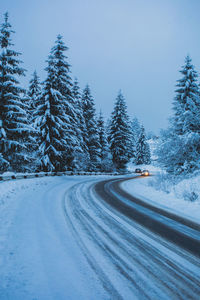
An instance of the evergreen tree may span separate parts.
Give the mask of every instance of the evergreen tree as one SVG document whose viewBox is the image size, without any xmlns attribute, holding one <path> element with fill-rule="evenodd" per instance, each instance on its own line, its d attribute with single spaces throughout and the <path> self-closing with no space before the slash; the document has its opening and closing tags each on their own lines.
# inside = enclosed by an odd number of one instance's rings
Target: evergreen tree
<svg viewBox="0 0 200 300">
<path fill-rule="evenodd" d="M 173 128 L 176 134 L 180 135 L 190 131 L 195 132 L 200 132 L 200 117 L 199 119 L 200 111 L 200 104 L 199 89 L 197 83 L 197 79 L 198 75 L 193 66 L 191 62 L 192 61 L 190 57 L 186 55 L 185 64 L 179 72 L 184 76 L 177 81 L 177 85 L 176 94 L 173 104 L 174 116 L 172 119 Z"/>
<path fill-rule="evenodd" d="M 141 128 L 137 143 L 136 148 L 136 153 L 135 162 L 137 165 L 144 164 L 149 164 L 151 163 L 150 156 L 150 148 L 146 140 L 146 138 L 145 131 L 143 126 L 141 126 Z"/>
<path fill-rule="evenodd" d="M 113 113 L 112 114 L 111 122 L 109 131 L 109 135 L 108 139 L 109 141 L 112 158 L 114 164 L 117 169 L 124 169 L 126 164 L 130 159 L 133 155 L 132 132 L 128 114 L 127 113 L 127 108 L 124 97 L 123 96 L 121 92 L 120 92 L 117 97 Z"/>
<path fill-rule="evenodd" d="M 139 137 L 140 135 L 141 130 L 141 126 L 137 118 L 135 117 L 134 117 L 131 123 L 132 128 L 133 136 L 134 145 L 136 145 Z"/>
<path fill-rule="evenodd" d="M 28 91 L 24 90 L 20 97 L 25 109 L 26 113 L 27 122 L 28 126 L 32 129 L 29 132 L 29 134 L 27 136 L 28 143 L 26 144 L 26 148 L 24 152 L 24 155 L 28 157 L 27 158 L 29 157 L 29 171 L 34 172 L 35 172 L 37 168 L 38 150 L 38 138 L 39 134 L 38 133 L 37 128 L 34 128 L 33 117 L 34 111 L 30 110 L 30 106 L 31 100 L 30 96 L 28 95 Z"/>
<path fill-rule="evenodd" d="M 191 59 L 188 55 L 185 60 L 185 64 L 182 68 L 180 72 L 183 75 L 181 79 L 177 81 L 176 95 L 173 104 L 174 115 L 170 121 L 170 128 L 162 133 L 161 144 L 159 147 L 157 152 L 158 156 L 158 160 L 163 167 L 170 173 L 177 174 L 184 174 L 192 172 L 200 167 L 200 117 L 200 102 L 199 91 L 197 83 L 197 73 L 191 63 Z"/>
<path fill-rule="evenodd" d="M 76 157 L 76 161 L 77 169 L 86 170 L 87 170 L 87 166 L 89 159 L 89 154 L 87 144 L 88 136 L 86 128 L 85 120 L 83 114 L 83 110 L 81 102 L 81 96 L 79 84 L 77 78 L 75 78 L 72 90 L 73 100 L 74 98 L 74 104 L 76 111 L 77 122 L 76 131 L 79 143 L 79 147 L 77 149 Z"/>
<path fill-rule="evenodd" d="M 40 156 L 38 148 L 38 146 L 41 142 L 40 135 L 40 128 L 36 125 L 35 121 L 38 107 L 42 104 L 41 98 L 42 88 L 42 84 L 40 83 L 40 79 L 35 70 L 34 72 L 31 79 L 29 83 L 28 95 L 29 99 L 29 120 L 32 126 L 34 127 L 35 131 L 33 138 L 32 149 L 33 154 L 34 152 L 34 157 L 35 157 L 33 166 L 35 171 L 36 170 L 40 169 Z"/>
<path fill-rule="evenodd" d="M 48 65 L 46 69 L 47 73 L 47 78 L 44 84 L 44 88 L 40 99 L 41 103 L 36 109 L 36 126 L 40 128 L 40 145 L 39 149 L 41 154 L 40 167 L 47 172 L 52 170 L 57 171 L 70 170 L 74 168 L 74 163 L 77 141 L 75 127 L 76 126 L 75 119 L 76 114 L 73 105 L 73 99 L 71 89 L 72 84 L 69 74 L 70 70 L 70 66 L 67 61 L 67 57 L 63 53 L 68 49 L 64 44 L 60 35 L 59 34 L 54 46 L 51 51 L 47 61 Z"/>
<path fill-rule="evenodd" d="M 31 163 L 31 158 L 28 149 L 31 142 L 29 138 L 30 134 L 33 130 L 29 125 L 27 117 L 27 105 L 21 97 L 24 91 L 19 85 L 18 77 L 25 75 L 25 70 L 19 66 L 21 62 L 18 58 L 20 54 L 12 49 L 11 34 L 15 31 L 12 31 L 10 23 L 8 21 L 8 13 L 6 13 L 4 22 L 1 26 L 0 35 L 0 45 L 2 50 L 0 56 L 0 109 L 1 131 L 0 146 L 1 152 L 3 159 L 9 162 L 9 169 L 15 171 L 29 171 L 29 163 Z"/>
<path fill-rule="evenodd" d="M 97 122 L 98 130 L 99 134 L 100 150 L 101 167 L 101 171 L 110 171 L 112 170 L 111 155 L 109 148 L 104 122 L 102 112 L 100 112 L 99 118 Z"/>
<path fill-rule="evenodd" d="M 28 97 L 29 96 L 30 98 L 30 106 L 29 104 L 30 110 L 30 115 L 32 116 L 31 118 L 32 120 L 33 115 L 37 105 L 40 98 L 41 92 L 41 84 L 39 78 L 36 71 L 35 70 L 29 83 Z"/>
<path fill-rule="evenodd" d="M 196 170 L 200 168 L 199 151 L 200 139 L 199 134 L 195 133 L 187 133 L 183 135 L 177 135 L 171 128 L 162 132 L 161 139 L 161 143 L 157 150 L 158 159 L 158 163 L 160 163 L 162 167 L 166 169 L 167 172 L 173 174 L 177 175 L 191 173 Z"/>
<path fill-rule="evenodd" d="M 112 121 L 111 117 L 107 119 L 105 127 L 107 140 L 108 141 L 110 134 L 111 125 Z"/>
<path fill-rule="evenodd" d="M 135 117 L 134 117 L 131 123 L 132 132 L 133 136 L 132 135 L 133 147 L 133 161 L 135 161 L 136 155 L 136 147 L 138 143 L 138 141 L 140 134 L 141 130 L 141 126 L 137 118 Z"/>
<path fill-rule="evenodd" d="M 89 86 L 87 85 L 83 91 L 82 100 L 82 104 L 83 114 L 85 121 L 87 135 L 86 140 L 86 144 L 88 149 L 89 155 L 89 161 L 88 170 L 91 171 L 95 171 L 99 169 L 100 165 L 100 147 L 98 131 L 97 126 L 96 115 L 93 97 L 92 97 Z"/>
</svg>

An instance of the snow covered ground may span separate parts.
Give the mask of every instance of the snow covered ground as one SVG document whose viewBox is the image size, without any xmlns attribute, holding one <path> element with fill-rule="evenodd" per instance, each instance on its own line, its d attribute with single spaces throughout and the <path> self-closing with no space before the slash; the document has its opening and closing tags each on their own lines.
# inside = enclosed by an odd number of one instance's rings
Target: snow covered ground
<svg viewBox="0 0 200 300">
<path fill-rule="evenodd" d="M 200 265 L 197 258 L 175 245 L 161 238 L 135 222 L 122 215 L 97 196 L 93 187 L 94 183 L 110 177 L 106 176 L 58 176 L 21 180 L 0 183 L 0 300 L 44 300 L 89 299 L 93 300 L 128 299 L 134 300 L 139 299 L 198 299 L 198 280 Z M 142 183 L 147 179 L 135 180 Z"/>
<path fill-rule="evenodd" d="M 0 183 L 0 299 L 3 300 L 39 299 L 43 300 L 50 299 L 66 299 L 67 294 L 69 299 L 94 299 L 97 292 L 103 300 L 103 292 L 97 279 L 93 278 L 88 270 L 88 264 L 84 256 L 77 245 L 66 223 L 62 208 L 61 201 L 68 189 L 73 185 L 79 182 L 86 180 L 84 176 L 64 177 L 43 178 L 20 180 Z M 91 178 L 87 179 L 95 181 L 95 175 Z"/>
<path fill-rule="evenodd" d="M 152 166 L 145 165 L 139 166 L 142 170 L 146 169 L 150 170 L 150 174 L 155 175 L 151 177 L 140 178 L 139 176 L 138 180 L 133 179 L 123 183 L 122 186 L 125 190 L 141 199 L 142 199 L 148 202 L 152 202 L 154 205 L 159 206 L 191 219 L 196 222 L 200 223 L 200 186 L 199 184 L 200 180 L 200 176 L 193 177 L 189 179 L 185 179 L 174 185 L 167 181 L 162 181 L 159 187 L 159 176 L 158 180 L 154 177 L 158 176 L 161 171 L 158 167 Z M 189 201 L 189 197 L 191 196 L 194 191 L 198 198 L 194 201 Z M 136 167 L 133 165 L 128 167 L 130 171 L 134 171 Z M 165 187 L 166 193 L 162 189 L 161 184 L 164 185 L 165 183 Z M 187 199 L 187 194 L 188 196 L 188 202 Z"/>
</svg>

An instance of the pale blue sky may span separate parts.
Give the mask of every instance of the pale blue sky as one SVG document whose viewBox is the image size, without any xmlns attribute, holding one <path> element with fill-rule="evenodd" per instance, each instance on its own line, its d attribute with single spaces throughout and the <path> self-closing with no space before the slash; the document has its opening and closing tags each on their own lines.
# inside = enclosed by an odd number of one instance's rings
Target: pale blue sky
<svg viewBox="0 0 200 300">
<path fill-rule="evenodd" d="M 92 92 L 95 98 L 97 111 L 101 108 L 106 117 L 110 115 L 117 93 L 121 88 L 126 99 L 130 116 L 137 116 L 144 124 L 147 130 L 158 132 L 160 128 L 165 128 L 168 123 L 167 119 L 170 115 L 176 80 L 180 77 L 178 71 L 183 64 L 185 57 L 189 52 L 198 71 L 200 71 L 200 0 L 0 0 L 0 21 L 2 21 L 2 16 L 5 11 L 10 12 L 10 21 L 16 33 L 13 37 L 15 49 L 21 51 L 24 67 L 28 70 L 25 85 L 29 79 L 35 68 L 43 81 L 46 75 L 43 69 L 46 65 L 45 61 L 58 33 L 63 35 L 65 43 L 69 48 L 68 54 L 70 63 L 72 67 L 72 76 L 78 76 L 82 89 L 86 83 L 90 84 Z"/>
</svg>

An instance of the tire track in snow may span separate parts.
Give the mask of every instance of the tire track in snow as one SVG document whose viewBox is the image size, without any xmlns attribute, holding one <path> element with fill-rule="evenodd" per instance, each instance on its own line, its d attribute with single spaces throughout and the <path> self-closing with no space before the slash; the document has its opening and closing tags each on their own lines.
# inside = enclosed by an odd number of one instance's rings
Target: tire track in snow
<svg viewBox="0 0 200 300">
<path fill-rule="evenodd" d="M 120 188 L 120 183 L 124 181 L 124 179 L 110 180 L 100 182 L 95 185 L 95 190 L 107 203 L 127 217 L 147 228 L 159 235 L 163 238 L 168 240 L 189 251 L 196 256 L 200 257 L 200 225 L 188 220 L 147 203 L 127 193 Z"/>
<path fill-rule="evenodd" d="M 96 199 L 92 191 L 91 183 L 84 183 L 73 186 L 67 194 L 66 202 L 63 200 L 63 206 L 68 219 L 75 233 L 76 239 L 81 240 L 81 247 L 84 248 L 84 253 L 88 256 L 89 262 L 92 258 L 92 266 L 94 270 L 98 269 L 98 273 L 101 279 L 106 275 L 101 273 L 101 268 L 94 257 L 96 254 L 90 252 L 88 244 L 92 243 L 95 245 L 95 250 L 99 251 L 109 263 L 114 266 L 113 273 L 110 277 L 115 276 L 116 272 L 123 276 L 124 284 L 134 296 L 134 293 L 142 295 L 143 299 L 157 299 L 162 294 L 162 299 L 197 299 L 198 287 L 198 278 L 189 274 L 186 267 L 182 272 L 180 266 L 176 262 L 169 258 L 150 244 L 141 240 L 141 236 L 135 235 L 121 224 L 119 217 L 112 208 L 109 212 L 113 215 L 107 213 L 107 208 L 99 205 L 100 201 Z M 113 284 L 105 289 L 110 293 L 113 289 Z M 131 224 L 131 226 L 138 229 L 138 224 Z M 144 291 L 145 285 L 150 295 Z M 148 282 L 150 277 L 154 286 Z M 112 228 L 114 233 L 112 235 L 110 228 Z M 152 263 L 145 265 L 149 260 Z M 138 256 L 138 252 L 143 254 Z M 83 234 L 84 238 L 79 237 Z M 90 242 L 88 243 L 87 237 Z"/>
<path fill-rule="evenodd" d="M 139 248 L 142 253 L 147 253 L 146 249 L 149 249 L 148 254 L 152 265 L 152 261 L 154 261 L 155 262 L 152 270 L 154 271 L 154 275 L 155 277 L 155 272 L 154 268 L 159 265 L 163 265 L 165 267 L 164 274 L 166 278 L 166 270 L 169 274 L 169 268 L 170 270 L 171 277 L 166 281 L 168 282 L 172 284 L 173 284 L 174 278 L 177 277 L 180 279 L 180 283 L 178 280 L 176 283 L 176 291 L 179 286 L 181 281 L 185 281 L 185 283 L 187 283 L 185 291 L 185 295 L 187 295 L 187 290 L 189 286 L 191 292 L 192 289 L 196 290 L 195 291 L 195 296 L 198 291 L 199 291 L 198 287 L 199 285 L 199 281 L 197 278 L 195 281 L 195 276 L 191 277 L 188 271 L 189 270 L 184 269 L 185 273 L 183 273 L 181 269 L 180 267 L 179 269 L 177 265 L 171 263 L 173 262 L 171 261 L 162 255 L 160 255 L 158 251 L 155 251 L 155 247 L 154 249 L 151 244 L 150 248 L 149 246 L 150 244 L 145 243 L 141 249 L 141 241 L 139 240 L 137 244 L 138 249 L 135 249 L 136 252 Z M 127 236 L 127 231 L 125 230 L 121 236 L 123 241 L 124 238 L 131 236 L 132 235 L 129 231 Z M 118 222 L 118 226 L 113 226 L 114 229 L 117 228 L 116 235 L 117 233 L 119 238 L 119 229 L 120 227 Z M 134 235 L 133 238 L 130 244 L 131 248 L 135 242 L 136 244 L 136 240 Z M 126 248 L 126 243 L 125 245 L 124 243 L 121 248 Z M 103 212 L 104 214 L 104 222 L 105 220 L 105 212 Z M 179 290 L 183 287 L 183 283 L 181 288 L 181 285 Z M 187 296 L 191 297 L 191 294 Z M 127 253 L 128 253 L 127 249 L 126 249 Z M 195 259 L 195 263 L 197 262 Z M 141 262 L 140 260 L 140 264 L 141 266 Z M 145 268 L 144 264 L 143 267 Z M 133 225 L 136 226 L 136 224 Z M 159 259 L 156 258 L 159 257 Z M 178 268 L 177 272 L 176 270 Z M 142 270 L 145 271 L 145 269 Z M 154 235 L 153 238 L 154 240 Z M 160 269 L 159 272 L 160 274 Z"/>
<path fill-rule="evenodd" d="M 120 300 L 123 299 L 109 280 L 107 276 L 103 270 L 99 267 L 99 265 L 95 259 L 89 251 L 81 237 L 79 235 L 79 231 L 76 227 L 76 222 L 74 222 L 72 216 L 73 212 L 73 208 L 71 213 L 69 213 L 69 209 L 68 211 L 69 206 L 66 206 L 66 200 L 65 202 L 67 191 L 63 199 L 62 203 L 65 216 L 67 224 L 70 226 L 74 237 L 79 246 L 82 250 L 83 253 L 92 269 L 96 274 L 101 282 L 103 287 L 108 294 L 112 295 L 112 299 Z M 73 194 L 71 199 L 68 194 L 68 202 L 72 201 L 73 202 L 74 201 Z M 78 184 L 74 186 L 78 186 L 81 184 Z M 69 189 L 72 190 L 73 188 Z"/>
</svg>

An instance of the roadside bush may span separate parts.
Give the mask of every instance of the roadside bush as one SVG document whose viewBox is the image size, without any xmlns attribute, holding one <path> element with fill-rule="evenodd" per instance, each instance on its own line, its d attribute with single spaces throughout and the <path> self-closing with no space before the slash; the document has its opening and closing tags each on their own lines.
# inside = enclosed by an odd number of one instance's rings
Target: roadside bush
<svg viewBox="0 0 200 300">
<path fill-rule="evenodd" d="M 192 202 L 196 202 L 194 201 L 198 200 L 199 196 L 198 195 L 195 191 L 190 191 L 186 190 L 183 192 L 183 196 L 184 200 Z"/>
<path fill-rule="evenodd" d="M 176 176 L 170 175 L 164 172 L 161 172 L 149 181 L 149 186 L 151 186 L 157 190 L 160 190 L 165 192 L 166 193 L 170 193 L 173 185 L 174 185 L 178 182 L 177 181 L 175 177 Z"/>
<path fill-rule="evenodd" d="M 171 193 L 172 198 L 174 194 L 174 196 L 180 199 L 184 199 L 185 201 L 194 202 L 200 199 L 200 187 L 199 183 L 200 175 L 197 171 L 192 178 L 190 174 L 190 176 L 180 176 L 182 175 L 177 176 L 162 172 L 160 172 L 160 173 L 149 181 L 149 186 L 153 187 L 154 189 L 162 191 L 168 194 Z"/>
</svg>

